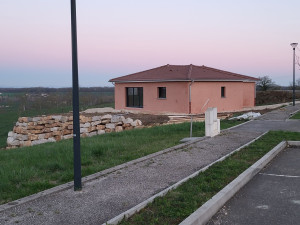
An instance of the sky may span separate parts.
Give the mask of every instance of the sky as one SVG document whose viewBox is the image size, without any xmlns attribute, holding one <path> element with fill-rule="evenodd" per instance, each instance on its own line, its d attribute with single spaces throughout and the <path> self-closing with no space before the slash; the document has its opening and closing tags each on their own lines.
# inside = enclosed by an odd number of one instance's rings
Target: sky
<svg viewBox="0 0 300 225">
<path fill-rule="evenodd" d="M 182 65 L 202 65 L 255 77 L 268 76 L 279 85 L 288 85 L 292 82 L 293 70 L 293 52 L 290 43 L 295 42 L 300 42 L 300 0 L 294 0 L 285 1 L 279 0 L 253 0 L 249 1 L 231 0 L 222 1 L 218 0 L 153 0 L 149 1 L 143 0 L 77 0 L 78 63 L 79 67 L 79 83 L 80 87 L 111 86 L 109 79 L 149 69 L 167 64 Z M 0 87 L 72 87 L 70 0 L 0 0 Z M 300 69 L 296 66 L 296 79 L 300 78 Z M 300 56 L 299 46 L 295 53 Z"/>
</svg>

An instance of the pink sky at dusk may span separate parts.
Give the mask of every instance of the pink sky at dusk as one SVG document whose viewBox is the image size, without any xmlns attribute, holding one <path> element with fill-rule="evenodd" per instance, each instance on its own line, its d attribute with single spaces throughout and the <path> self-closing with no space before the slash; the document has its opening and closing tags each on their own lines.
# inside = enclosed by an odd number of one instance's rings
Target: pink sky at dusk
<svg viewBox="0 0 300 225">
<path fill-rule="evenodd" d="M 79 74 L 80 86 L 111 86 L 108 80 L 115 77 L 167 64 L 187 64 L 204 65 L 256 77 L 268 75 L 279 85 L 288 85 L 292 80 L 292 49 L 289 43 L 300 42 L 300 25 L 299 14 L 300 2 L 295 0 L 286 2 L 278 0 L 254 1 L 245 2 L 236 0 L 226 1 L 202 1 L 192 0 L 188 1 L 170 0 L 160 1 L 156 0 L 148 1 L 133 0 L 121 1 L 77 0 L 78 44 L 79 56 Z M 61 87 L 71 86 L 71 45 L 70 22 L 70 1 L 54 0 L 50 1 L 32 0 L 23 1 L 11 0 L 1 0 L 0 5 L 0 87 L 25 87 L 38 86 Z M 299 78 L 299 70 L 297 69 L 295 78 Z M 300 55 L 299 48 L 295 53 Z"/>
</svg>

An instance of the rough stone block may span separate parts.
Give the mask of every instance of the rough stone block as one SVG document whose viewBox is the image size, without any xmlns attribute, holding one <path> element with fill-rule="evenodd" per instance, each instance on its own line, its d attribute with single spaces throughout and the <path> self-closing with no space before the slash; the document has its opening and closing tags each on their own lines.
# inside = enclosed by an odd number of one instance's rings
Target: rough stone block
<svg viewBox="0 0 300 225">
<path fill-rule="evenodd" d="M 7 140 L 7 145 L 11 145 L 11 144 L 15 139 L 12 137 L 8 137 Z"/>
<path fill-rule="evenodd" d="M 105 124 L 110 123 L 110 119 L 102 119 L 101 122 L 101 124 Z"/>
<path fill-rule="evenodd" d="M 93 116 L 92 118 L 92 122 L 99 121 L 101 121 L 101 116 Z"/>
<path fill-rule="evenodd" d="M 107 114 L 103 116 L 102 115 L 101 120 L 107 120 L 105 119 L 111 120 L 112 116 L 113 115 Z"/>
<path fill-rule="evenodd" d="M 113 123 L 108 123 L 107 125 L 106 123 L 106 128 L 111 129 L 115 129 L 115 126 L 117 126 Z"/>
<path fill-rule="evenodd" d="M 31 125 L 27 127 L 27 130 L 34 130 L 35 128 L 35 126 L 33 125 Z"/>
<path fill-rule="evenodd" d="M 67 135 L 72 134 L 72 130 L 63 130 L 62 133 L 63 131 L 63 135 Z"/>
<path fill-rule="evenodd" d="M 54 136 L 53 135 L 52 133 L 45 133 L 44 136 L 45 134 L 44 138 L 47 139 L 48 139 Z"/>
<path fill-rule="evenodd" d="M 88 128 L 80 128 L 80 133 L 87 133 L 88 132 Z"/>
<path fill-rule="evenodd" d="M 38 125 L 40 126 L 35 126 L 35 130 L 41 130 L 45 128 L 44 126 Z"/>
<path fill-rule="evenodd" d="M 49 142 L 56 142 L 55 138 L 52 137 L 47 140 Z"/>
<path fill-rule="evenodd" d="M 28 139 L 28 135 L 26 135 L 18 134 L 16 138 L 18 140 L 23 141 L 27 141 Z"/>
<path fill-rule="evenodd" d="M 68 121 L 68 117 L 66 116 L 62 116 L 60 121 L 63 123 L 64 123 Z"/>
<path fill-rule="evenodd" d="M 85 123 L 81 123 L 80 126 L 82 128 L 87 128 L 91 126 L 91 123 L 87 122 Z"/>
<path fill-rule="evenodd" d="M 107 128 L 106 128 L 105 131 L 105 133 L 110 133 L 114 130 Z"/>
<path fill-rule="evenodd" d="M 41 120 L 41 118 L 39 117 L 33 117 L 32 120 L 33 122 L 37 122 Z"/>
<path fill-rule="evenodd" d="M 101 122 L 100 120 L 98 121 L 91 122 L 91 126 L 96 126 L 102 123 Z"/>
<path fill-rule="evenodd" d="M 95 132 L 91 132 L 86 135 L 89 137 L 91 137 L 97 135 L 97 131 L 93 131 Z"/>
<path fill-rule="evenodd" d="M 45 134 L 39 134 L 38 137 L 38 139 L 45 139 Z"/>
<path fill-rule="evenodd" d="M 69 139 L 73 138 L 73 135 L 71 134 L 67 135 L 62 136 L 62 139 Z"/>
<path fill-rule="evenodd" d="M 111 118 L 111 123 L 115 123 L 122 122 L 125 118 L 126 117 L 122 116 L 113 115 Z"/>
<path fill-rule="evenodd" d="M 43 133 L 47 133 L 51 132 L 51 128 L 44 128 L 43 131 Z"/>
<path fill-rule="evenodd" d="M 125 124 L 131 124 L 133 121 L 134 120 L 130 118 L 126 118 L 123 122 Z"/>
<path fill-rule="evenodd" d="M 97 133 L 98 135 L 105 134 L 105 131 L 103 130 L 98 130 Z"/>
<path fill-rule="evenodd" d="M 62 131 L 54 131 L 53 134 L 53 136 L 58 136 L 62 135 Z"/>
<path fill-rule="evenodd" d="M 34 140 L 38 140 L 38 135 L 33 134 L 29 134 L 31 135 L 28 135 L 28 139 L 32 141 Z"/>
<path fill-rule="evenodd" d="M 16 122 L 16 126 L 25 127 L 29 126 L 28 125 L 28 123 L 22 122 L 23 123 L 19 122 Z"/>
<path fill-rule="evenodd" d="M 104 125 L 97 125 L 96 128 L 98 130 L 104 130 L 106 126 Z"/>
<path fill-rule="evenodd" d="M 128 123 L 124 123 L 122 126 L 125 128 L 126 127 L 130 127 L 132 125 Z"/>
<path fill-rule="evenodd" d="M 50 128 L 50 132 L 51 130 L 52 132 L 61 130 L 61 128 L 59 127 L 54 127 Z"/>
<path fill-rule="evenodd" d="M 90 127 L 88 128 L 88 132 L 92 132 L 97 130 L 97 127 L 95 126 Z"/>
<path fill-rule="evenodd" d="M 60 121 L 62 118 L 62 116 L 60 115 L 53 115 L 52 118 L 53 119 L 56 121 Z"/>
<path fill-rule="evenodd" d="M 11 131 L 8 133 L 8 137 L 16 137 L 17 134 L 12 131 Z"/>
<path fill-rule="evenodd" d="M 32 143 L 30 144 L 34 145 L 32 146 L 45 143 L 48 141 L 46 139 L 42 139 L 40 140 L 36 140 L 32 141 Z"/>
<path fill-rule="evenodd" d="M 68 129 L 71 130 L 73 130 L 73 125 L 68 125 Z"/>
<path fill-rule="evenodd" d="M 136 120 L 132 122 L 131 125 L 131 126 L 136 127 L 137 126 L 141 126 L 142 124 L 143 123 L 139 120 Z"/>
<path fill-rule="evenodd" d="M 46 121 L 42 120 L 44 121 L 38 121 L 37 124 L 40 125 L 44 125 L 48 122 Z"/>
<path fill-rule="evenodd" d="M 7 145 L 10 146 L 19 146 L 20 145 L 20 141 L 12 138 L 13 137 L 8 137 L 7 140 Z"/>
<path fill-rule="evenodd" d="M 116 126 L 115 129 L 116 132 L 120 132 L 123 131 L 123 127 L 121 126 Z"/>
</svg>

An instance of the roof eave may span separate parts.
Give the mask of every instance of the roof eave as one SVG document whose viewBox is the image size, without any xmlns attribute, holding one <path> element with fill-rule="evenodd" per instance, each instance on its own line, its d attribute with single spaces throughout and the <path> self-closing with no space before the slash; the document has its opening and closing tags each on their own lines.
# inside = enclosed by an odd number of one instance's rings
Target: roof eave
<svg viewBox="0 0 300 225">
<path fill-rule="evenodd" d="M 162 82 L 189 82 L 193 81 L 197 82 L 255 82 L 258 80 L 246 80 L 240 79 L 242 80 L 232 79 L 192 79 L 190 80 L 133 80 L 126 80 L 122 81 L 114 80 L 109 80 L 109 82 L 120 83 L 145 83 Z"/>
</svg>

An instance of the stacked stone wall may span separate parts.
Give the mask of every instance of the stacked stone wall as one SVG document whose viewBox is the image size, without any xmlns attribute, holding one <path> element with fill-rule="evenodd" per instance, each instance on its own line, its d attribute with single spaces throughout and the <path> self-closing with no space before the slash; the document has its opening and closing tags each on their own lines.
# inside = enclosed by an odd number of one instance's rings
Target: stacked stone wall
<svg viewBox="0 0 300 225">
<path fill-rule="evenodd" d="M 35 145 L 50 142 L 56 142 L 65 139 L 69 139 L 73 137 L 73 116 L 53 115 L 48 116 L 34 117 L 20 117 L 13 130 L 8 133 L 7 144 L 8 148 L 12 148 Z M 120 132 L 124 130 L 128 130 L 142 126 L 142 122 L 139 120 L 134 120 L 130 118 L 125 118 L 124 116 L 112 115 L 108 114 L 103 116 L 88 116 L 80 115 L 80 133 L 81 137 L 89 137 L 106 133 L 115 132 Z"/>
</svg>

